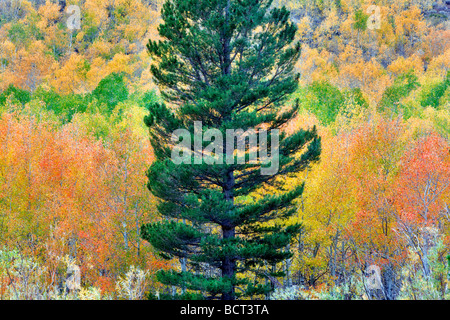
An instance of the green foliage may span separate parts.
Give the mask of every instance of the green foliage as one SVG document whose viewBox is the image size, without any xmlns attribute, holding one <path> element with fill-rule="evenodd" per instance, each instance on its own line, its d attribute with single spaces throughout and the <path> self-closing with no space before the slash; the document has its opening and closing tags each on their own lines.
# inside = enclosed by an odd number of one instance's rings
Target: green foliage
<svg viewBox="0 0 450 320">
<path fill-rule="evenodd" d="M 368 108 L 369 106 L 368 102 L 367 101 L 364 97 L 362 92 L 360 88 L 355 88 L 345 92 L 345 94 L 347 99 L 351 99 L 358 105 L 364 108 Z"/>
<path fill-rule="evenodd" d="M 302 106 L 307 110 L 315 114 L 321 123 L 326 125 L 332 123 L 344 105 L 345 101 L 345 95 L 337 88 L 325 81 L 315 81 L 307 88 L 305 96 L 302 100 Z"/>
<path fill-rule="evenodd" d="M 147 299 L 150 300 L 205 300 L 204 296 L 201 294 L 193 292 L 186 292 L 181 294 L 175 293 L 177 294 L 167 293 L 161 293 L 157 295 L 154 293 L 150 293 L 147 295 Z"/>
<path fill-rule="evenodd" d="M 29 43 L 31 39 L 42 40 L 44 39 L 44 36 L 40 30 L 36 25 L 36 24 L 31 21 L 26 23 L 18 22 L 12 24 L 8 32 L 8 36 L 11 41 L 16 44 L 25 44 Z"/>
<path fill-rule="evenodd" d="M 315 81 L 309 86 L 299 89 L 296 95 L 298 98 L 303 109 L 314 114 L 322 125 L 329 125 L 335 122 L 339 114 L 341 114 L 348 118 L 350 118 L 361 112 L 361 110 L 367 109 L 369 105 L 363 95 L 361 89 L 357 88 L 344 90 L 340 90 L 326 81 Z"/>
<path fill-rule="evenodd" d="M 12 85 L 10 85 L 7 89 L 0 93 L 0 105 L 4 105 L 5 104 L 8 97 L 9 97 L 23 105 L 27 103 L 31 100 L 31 95 L 28 91 L 17 88 Z"/>
<path fill-rule="evenodd" d="M 220 0 L 216 1 L 171 0 L 165 2 L 162 12 L 163 24 L 158 28 L 163 41 L 149 41 L 147 48 L 156 63 L 150 68 L 165 100 L 177 106 L 171 109 L 163 103 L 148 103 L 149 114 L 144 120 L 149 129 L 156 160 L 147 172 L 149 189 L 159 200 L 158 211 L 165 219 L 159 222 L 142 225 L 141 236 L 159 250 L 164 257 L 186 259 L 185 271 L 160 271 L 157 278 L 164 284 L 199 293 L 209 298 L 234 299 L 241 296 L 256 296 L 268 293 L 272 287 L 266 281 L 268 276 L 280 277 L 283 273 L 273 270 L 262 271 L 268 266 L 275 266 L 293 255 L 286 247 L 299 232 L 300 225 L 287 226 L 276 222 L 285 220 L 295 212 L 294 201 L 303 192 L 303 184 L 280 188 L 277 193 L 251 203 L 236 202 L 235 197 L 259 196 L 257 191 L 283 179 L 287 174 L 301 171 L 320 158 L 321 143 L 315 128 L 308 130 L 299 130 L 289 136 L 282 134 L 280 138 L 280 150 L 279 171 L 272 175 L 261 175 L 261 164 L 207 164 L 203 159 L 201 164 L 176 164 L 171 160 L 172 134 L 176 129 L 185 129 L 193 136 L 195 121 L 201 121 L 204 129 L 213 128 L 219 130 L 225 138 L 226 129 L 248 129 L 263 125 L 269 129 L 277 129 L 295 117 L 298 111 L 298 104 L 283 109 L 284 103 L 297 88 L 299 79 L 293 68 L 300 54 L 300 45 L 294 41 L 297 28 L 289 19 L 290 13 L 284 8 L 272 8 L 272 1 L 243 0 L 239 1 Z"/>
<path fill-rule="evenodd" d="M 379 105 L 380 111 L 385 112 L 389 112 L 398 113 L 402 109 L 400 102 L 401 99 L 408 96 L 411 92 L 420 86 L 417 80 L 417 77 L 412 70 L 408 72 L 403 74 L 396 78 L 393 85 L 387 88 L 383 94 L 382 98 Z"/>
<path fill-rule="evenodd" d="M 99 32 L 98 27 L 94 26 L 90 26 L 85 30 L 85 34 L 84 35 L 83 40 L 89 43 L 93 43 L 94 41 L 97 37 L 98 33 Z"/>
<path fill-rule="evenodd" d="M 447 277 L 450 282 L 450 255 L 447 256 L 447 260 L 448 266 L 447 266 L 448 268 L 448 272 Z"/>
<path fill-rule="evenodd" d="M 354 21 L 353 28 L 359 31 L 359 30 L 364 31 L 367 29 L 367 23 L 369 16 L 365 14 L 362 10 L 363 9 L 360 9 L 356 11 L 354 17 Z"/>
<path fill-rule="evenodd" d="M 129 96 L 128 101 L 132 101 L 134 102 L 141 107 L 146 109 L 149 110 L 149 106 L 150 107 L 156 103 L 160 102 L 159 96 L 157 95 L 155 91 L 151 91 L 143 92 L 139 91 L 135 92 Z"/>
<path fill-rule="evenodd" d="M 420 102 L 423 107 L 431 106 L 435 108 L 438 108 L 440 104 L 440 100 L 444 95 L 446 91 L 450 86 L 450 71 L 448 71 L 445 79 L 441 82 L 435 84 L 431 86 L 426 90 L 422 91 L 422 95 L 421 100 Z"/>
<path fill-rule="evenodd" d="M 127 87 L 124 81 L 124 75 L 121 73 L 112 73 L 100 81 L 97 87 L 92 93 L 92 97 L 96 98 L 100 103 L 105 103 L 108 107 L 111 112 L 118 103 L 127 100 L 129 92 Z"/>
<path fill-rule="evenodd" d="M 127 87 L 121 74 L 113 73 L 102 80 L 94 91 L 89 94 L 78 94 L 72 93 L 65 95 L 59 94 L 55 90 L 39 88 L 33 93 L 15 87 L 11 85 L 5 90 L 0 93 L 0 106 L 5 106 L 8 97 L 14 103 L 23 106 L 31 101 L 43 102 L 47 111 L 53 112 L 61 121 L 62 124 L 71 122 L 74 115 L 78 113 L 82 114 L 86 112 L 93 113 L 99 112 L 109 117 L 120 103 L 127 101 L 131 104 L 137 105 L 144 108 L 153 103 L 158 101 L 155 92 L 151 91 L 147 92 L 138 92 L 129 96 Z M 116 110 L 120 113 L 118 118 L 125 109 L 122 107 Z"/>
<path fill-rule="evenodd" d="M 88 97 L 84 95 L 71 93 L 67 95 L 61 95 L 52 90 L 48 90 L 38 89 L 33 95 L 33 99 L 36 99 L 45 103 L 47 110 L 53 111 L 61 120 L 64 123 L 70 122 L 74 114 L 79 113 L 85 113 L 88 102 Z"/>
<path fill-rule="evenodd" d="M 14 23 L 9 30 L 8 35 L 12 42 L 17 43 L 25 43 L 25 40 L 26 42 L 28 36 L 24 26 L 22 23 Z"/>
</svg>

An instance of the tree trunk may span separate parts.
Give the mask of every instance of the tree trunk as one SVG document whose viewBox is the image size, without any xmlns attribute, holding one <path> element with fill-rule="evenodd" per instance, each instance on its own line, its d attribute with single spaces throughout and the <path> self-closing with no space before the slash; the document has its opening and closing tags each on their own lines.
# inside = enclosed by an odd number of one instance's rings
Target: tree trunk
<svg viewBox="0 0 450 320">
<path fill-rule="evenodd" d="M 222 265 L 222 277 L 225 277 L 230 279 L 234 282 L 236 263 L 233 258 L 227 257 L 223 260 Z M 224 226 L 222 229 L 223 235 L 223 239 L 231 239 L 235 237 L 235 229 L 234 227 L 228 228 Z M 229 290 L 222 293 L 222 300 L 234 300 L 235 298 L 235 290 L 234 283 Z"/>
<path fill-rule="evenodd" d="M 232 257 L 226 257 L 222 262 L 222 277 L 229 278 L 233 283 L 229 290 L 222 293 L 222 300 L 235 300 L 235 290 L 234 281 L 236 269 L 236 260 Z M 227 35 L 227 31 L 223 33 L 223 62 L 224 62 L 222 74 L 227 75 L 231 74 L 231 64 L 230 39 Z M 234 173 L 231 169 L 226 175 L 225 179 L 224 198 L 232 204 L 234 203 L 234 197 L 233 193 L 235 182 Z M 231 223 L 222 225 L 222 233 L 223 239 L 231 239 L 235 238 L 235 226 Z M 230 6 L 231 4 L 230 0 L 228 0 L 225 10 L 226 25 L 228 28 Z"/>
<path fill-rule="evenodd" d="M 233 257 L 227 257 L 222 260 L 222 277 L 230 278 L 233 283 L 234 281 L 235 274 L 236 268 L 236 263 Z M 227 173 L 224 192 L 224 196 L 226 201 L 234 202 L 233 190 L 235 182 L 233 170 Z M 223 239 L 231 239 L 235 238 L 235 226 L 231 223 L 222 225 L 222 235 Z M 222 294 L 222 300 L 235 300 L 235 288 L 233 284 L 230 289 Z"/>
</svg>

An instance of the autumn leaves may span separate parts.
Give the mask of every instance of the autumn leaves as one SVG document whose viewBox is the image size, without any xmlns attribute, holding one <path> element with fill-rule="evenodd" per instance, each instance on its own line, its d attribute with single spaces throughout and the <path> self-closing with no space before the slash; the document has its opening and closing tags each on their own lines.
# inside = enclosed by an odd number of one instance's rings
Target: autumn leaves
<svg viewBox="0 0 450 320">
<path fill-rule="evenodd" d="M 297 254 L 293 261 L 295 275 L 305 280 L 306 286 L 352 284 L 348 292 L 355 298 L 361 297 L 368 292 L 357 290 L 355 277 L 371 265 L 379 266 L 382 271 L 383 285 L 393 287 L 394 291 L 379 292 L 371 298 L 388 299 L 399 298 L 399 289 L 404 288 L 406 293 L 413 286 L 401 275 L 404 270 L 415 269 L 419 273 L 433 277 L 445 274 L 445 269 L 440 269 L 436 265 L 445 266 L 445 247 L 449 245 L 449 219 L 446 207 L 450 201 L 450 161 L 448 141 L 432 130 L 416 129 L 399 119 L 388 120 L 376 115 L 375 118 L 359 124 L 356 128 L 331 135 L 328 127 L 318 130 L 323 138 L 323 150 L 320 164 L 308 172 L 305 192 L 301 199 L 296 222 L 302 222 L 305 227 L 304 234 L 299 238 Z M 430 267 L 430 256 L 433 252 L 433 268 Z"/>
<path fill-rule="evenodd" d="M 130 122 L 130 117 L 126 115 L 115 124 L 109 123 L 109 135 L 101 142 L 91 132 L 90 124 L 78 116 L 69 124 L 62 126 L 51 120 L 40 120 L 35 116 L 16 113 L 3 113 L 0 120 L 0 210 L 1 214 L 0 239 L 5 249 L 17 249 L 25 257 L 33 258 L 43 268 L 47 268 L 46 282 L 56 284 L 64 275 L 62 258 L 69 257 L 80 266 L 83 287 L 96 287 L 104 294 L 115 292 L 115 282 L 133 265 L 141 269 L 154 270 L 165 266 L 154 258 L 149 247 L 139 237 L 139 228 L 142 222 L 152 220 L 153 199 L 147 192 L 145 186 L 145 171 L 152 158 L 148 140 Z"/>
</svg>

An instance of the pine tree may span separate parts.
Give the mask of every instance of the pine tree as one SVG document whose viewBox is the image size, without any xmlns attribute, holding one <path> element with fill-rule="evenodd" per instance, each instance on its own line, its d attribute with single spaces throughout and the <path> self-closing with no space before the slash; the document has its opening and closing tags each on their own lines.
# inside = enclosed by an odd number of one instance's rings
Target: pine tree
<svg viewBox="0 0 450 320">
<path fill-rule="evenodd" d="M 274 8 L 271 0 L 167 0 L 161 9 L 163 22 L 159 27 L 160 41 L 149 41 L 147 48 L 155 63 L 150 69 L 166 103 L 152 103 L 148 105 L 149 115 L 145 117 L 156 159 L 147 172 L 149 190 L 159 198 L 158 212 L 165 219 L 141 226 L 141 236 L 148 241 L 167 259 L 179 258 L 183 265 L 180 270 L 160 271 L 157 278 L 164 284 L 179 287 L 185 292 L 200 292 L 204 297 L 231 300 L 244 296 L 267 294 L 272 289 L 269 280 L 284 275 L 275 266 L 293 255 L 287 248 L 302 226 L 298 224 L 286 226 L 282 222 L 295 212 L 294 200 L 300 196 L 304 187 L 303 183 L 288 188 L 282 179 L 303 170 L 320 157 L 320 140 L 314 127 L 288 135 L 280 129 L 297 114 L 299 105 L 285 106 L 288 99 L 298 86 L 298 76 L 293 67 L 300 54 L 300 44 L 293 42 L 297 27 L 289 20 L 290 14 L 286 8 Z M 228 154 L 225 164 L 219 161 L 226 147 L 226 143 L 217 143 L 209 158 L 198 152 L 198 145 L 182 153 L 184 157 L 183 163 L 173 161 L 172 153 L 179 140 L 173 139 L 172 133 L 179 129 L 189 130 L 188 141 L 202 136 L 209 129 L 216 129 L 214 136 L 203 137 L 202 148 L 217 141 L 219 135 L 225 137 L 229 129 L 266 131 L 269 142 L 279 130 L 279 146 L 272 142 L 267 144 L 271 155 L 279 154 L 278 172 L 263 175 L 261 170 L 269 165 L 266 161 L 251 162 L 252 144 L 244 135 L 236 137 L 246 144 L 245 163 L 238 161 L 238 153 Z M 275 186 L 277 191 L 269 196 L 260 193 L 268 186 Z M 201 131 L 196 124 L 201 123 Z M 261 142 L 257 149 L 261 152 Z"/>
</svg>

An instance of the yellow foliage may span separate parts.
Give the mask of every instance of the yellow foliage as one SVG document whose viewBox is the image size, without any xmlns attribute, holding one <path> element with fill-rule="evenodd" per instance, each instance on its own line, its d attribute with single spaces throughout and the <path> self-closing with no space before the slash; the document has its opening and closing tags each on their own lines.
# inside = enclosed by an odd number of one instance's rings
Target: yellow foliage
<svg viewBox="0 0 450 320">
<path fill-rule="evenodd" d="M 423 73 L 424 67 L 422 59 L 416 54 L 412 55 L 405 59 L 405 58 L 401 56 L 399 57 L 389 65 L 387 69 L 392 73 L 395 78 L 401 74 L 407 73 L 410 70 L 414 70 L 416 75 L 420 76 Z"/>
<path fill-rule="evenodd" d="M 38 13 L 43 17 L 43 21 L 47 23 L 50 21 L 58 19 L 60 15 L 60 8 L 58 4 L 57 3 L 53 3 L 48 0 L 47 0 L 45 4 L 38 9 Z"/>
<path fill-rule="evenodd" d="M 85 61 L 83 57 L 75 53 L 73 53 L 65 64 L 59 69 L 55 72 L 55 76 L 51 83 L 55 89 L 59 92 L 63 94 L 67 94 L 73 92 L 77 93 L 86 92 L 84 83 L 86 72 L 85 73 L 84 65 Z"/>
<path fill-rule="evenodd" d="M 433 77 L 438 77 L 443 78 L 447 73 L 450 69 L 450 44 L 448 48 L 443 54 L 442 54 L 434 58 L 430 63 L 428 67 L 427 74 L 428 74 Z"/>
</svg>

